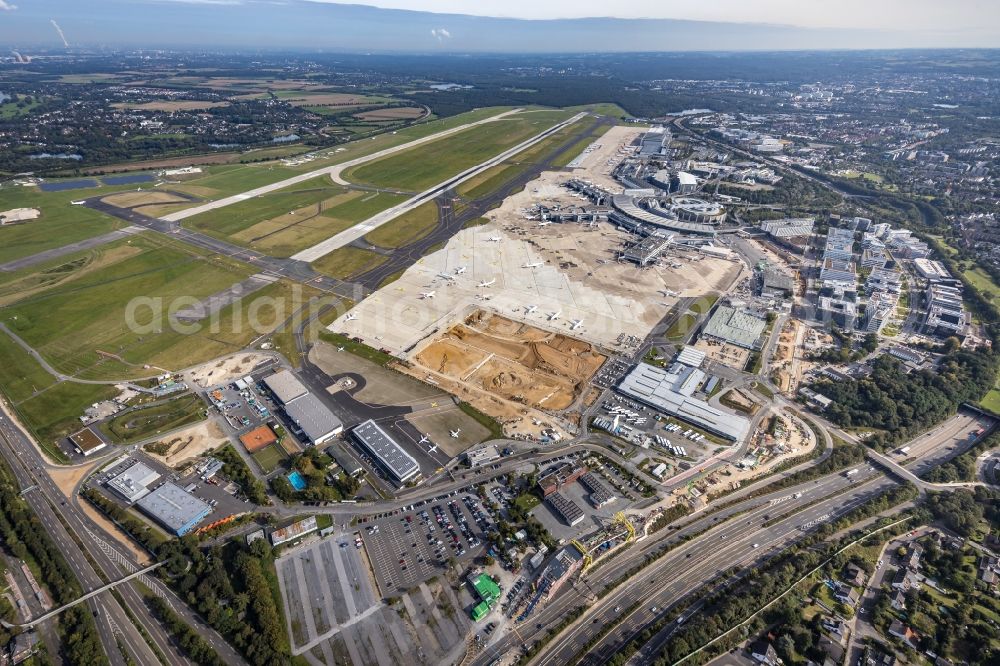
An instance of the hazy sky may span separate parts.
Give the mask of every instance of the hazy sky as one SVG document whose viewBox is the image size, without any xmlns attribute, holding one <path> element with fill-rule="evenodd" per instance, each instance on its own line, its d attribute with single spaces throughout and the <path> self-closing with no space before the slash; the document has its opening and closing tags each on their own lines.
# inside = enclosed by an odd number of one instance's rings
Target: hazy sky
<svg viewBox="0 0 1000 666">
<path fill-rule="evenodd" d="M 679 0 L 358 0 L 357 4 L 365 4 L 387 8 L 505 17 L 546 19 L 612 16 L 622 18 L 645 17 L 788 24 L 806 27 L 830 27 L 944 31 L 995 28 L 1000 24 L 1000 0 Z M 320 2 L 339 2 L 343 0 L 313 0 Z"/>
</svg>

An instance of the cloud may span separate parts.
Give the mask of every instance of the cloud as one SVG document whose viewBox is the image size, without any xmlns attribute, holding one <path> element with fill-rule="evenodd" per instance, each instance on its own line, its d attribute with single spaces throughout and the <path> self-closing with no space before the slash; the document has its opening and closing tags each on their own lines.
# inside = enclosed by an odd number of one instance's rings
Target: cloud
<svg viewBox="0 0 1000 666">
<path fill-rule="evenodd" d="M 17 6 L 8 2 L 5 0 L 0 0 L 0 11 L 11 11 L 17 9 Z"/>
<path fill-rule="evenodd" d="M 440 43 L 447 39 L 451 39 L 451 33 L 447 29 L 443 28 L 437 28 L 435 29 L 431 29 L 431 35 Z M 0 0 L 1 3 L 4 0 Z"/>
</svg>

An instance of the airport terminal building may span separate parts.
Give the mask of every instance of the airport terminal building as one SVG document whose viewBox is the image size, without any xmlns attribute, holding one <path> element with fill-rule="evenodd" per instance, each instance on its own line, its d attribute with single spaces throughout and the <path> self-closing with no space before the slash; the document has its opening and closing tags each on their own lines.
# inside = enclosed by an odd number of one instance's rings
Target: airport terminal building
<svg viewBox="0 0 1000 666">
<path fill-rule="evenodd" d="M 744 417 L 727 413 L 691 396 L 705 376 L 703 371 L 677 362 L 667 370 L 644 363 L 640 363 L 621 380 L 617 390 L 626 396 L 723 438 L 739 442 L 746 438 L 750 431 L 750 421 Z"/>
<path fill-rule="evenodd" d="M 414 479 L 420 474 L 420 468 L 415 459 L 408 453 L 377 424 L 371 419 L 354 428 L 351 432 L 352 439 L 388 474 L 399 483 L 405 483 Z"/>
</svg>

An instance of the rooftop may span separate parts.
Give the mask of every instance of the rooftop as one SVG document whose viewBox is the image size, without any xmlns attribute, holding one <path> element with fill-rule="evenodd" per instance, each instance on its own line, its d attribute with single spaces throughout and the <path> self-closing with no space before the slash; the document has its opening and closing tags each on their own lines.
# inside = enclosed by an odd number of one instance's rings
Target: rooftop
<svg viewBox="0 0 1000 666">
<path fill-rule="evenodd" d="M 306 394 L 308 389 L 288 370 L 282 370 L 263 379 L 264 383 L 282 404 L 288 403 L 296 398 Z"/>
<path fill-rule="evenodd" d="M 419 471 L 419 466 L 415 459 L 408 453 L 379 426 L 371 419 L 353 428 L 352 435 L 400 481 L 406 481 L 415 476 Z"/>
<path fill-rule="evenodd" d="M 149 494 L 148 486 L 155 482 L 161 476 L 158 472 L 141 462 L 136 461 L 135 463 L 109 481 L 106 485 L 130 502 L 134 502 Z"/>
<path fill-rule="evenodd" d="M 720 306 L 709 321 L 704 330 L 705 335 L 721 339 L 734 345 L 750 349 L 758 346 L 758 341 L 766 327 L 766 321 L 761 318 L 728 306 Z"/>
<path fill-rule="evenodd" d="M 312 443 L 322 443 L 343 430 L 343 423 L 317 396 L 311 393 L 306 393 L 285 404 L 285 412 L 291 420 L 297 424 Z"/>
<path fill-rule="evenodd" d="M 201 499 L 187 492 L 172 482 L 167 482 L 157 488 L 141 499 L 137 504 L 141 509 L 175 534 L 182 535 L 186 533 L 203 518 L 211 512 L 211 506 Z"/>
</svg>

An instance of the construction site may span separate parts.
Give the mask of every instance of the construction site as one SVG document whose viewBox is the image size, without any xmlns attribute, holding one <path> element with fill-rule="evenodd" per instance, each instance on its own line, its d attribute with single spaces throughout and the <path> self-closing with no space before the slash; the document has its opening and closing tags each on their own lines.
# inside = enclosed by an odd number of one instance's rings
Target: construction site
<svg viewBox="0 0 1000 666">
<path fill-rule="evenodd" d="M 519 322 L 482 310 L 478 310 L 411 356 L 411 362 L 419 369 L 491 394 L 505 401 L 526 405 L 534 409 L 556 412 L 571 407 L 581 395 L 586 383 L 607 358 L 595 350 L 591 344 Z"/>
</svg>

